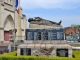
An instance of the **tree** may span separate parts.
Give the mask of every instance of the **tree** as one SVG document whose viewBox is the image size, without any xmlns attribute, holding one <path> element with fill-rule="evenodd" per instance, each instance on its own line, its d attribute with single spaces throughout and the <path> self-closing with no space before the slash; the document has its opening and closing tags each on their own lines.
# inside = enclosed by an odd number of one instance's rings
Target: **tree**
<svg viewBox="0 0 80 60">
<path fill-rule="evenodd" d="M 80 25 L 76 25 L 75 24 L 71 25 L 71 26 L 76 33 L 76 30 L 80 28 Z"/>
</svg>

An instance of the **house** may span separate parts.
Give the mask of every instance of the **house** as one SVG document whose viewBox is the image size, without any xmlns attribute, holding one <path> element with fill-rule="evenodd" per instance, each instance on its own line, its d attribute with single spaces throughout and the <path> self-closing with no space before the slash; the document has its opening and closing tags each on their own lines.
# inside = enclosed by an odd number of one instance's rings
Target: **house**
<svg viewBox="0 0 80 60">
<path fill-rule="evenodd" d="M 66 27 L 65 30 L 65 34 L 67 35 L 71 34 L 75 34 L 75 32 L 73 28 L 71 27 Z"/>
</svg>

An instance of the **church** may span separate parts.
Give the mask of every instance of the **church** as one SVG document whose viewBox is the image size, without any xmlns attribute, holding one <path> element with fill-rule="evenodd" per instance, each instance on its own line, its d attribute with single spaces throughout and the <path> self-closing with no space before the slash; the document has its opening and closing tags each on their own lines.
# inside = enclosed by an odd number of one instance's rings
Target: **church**
<svg viewBox="0 0 80 60">
<path fill-rule="evenodd" d="M 27 23 L 26 25 L 27 20 L 26 17 L 22 12 L 22 7 L 20 5 L 20 0 L 18 0 L 19 13 L 16 12 L 18 11 L 16 11 L 14 6 L 15 2 L 15 0 L 0 0 L 0 43 L 6 43 L 11 42 L 15 39 L 16 40 L 24 40 L 25 38 L 25 31 L 26 27 Z"/>
<path fill-rule="evenodd" d="M 0 43 L 14 42 L 12 41 L 16 40 L 14 41 L 25 40 L 26 38 L 25 34 L 26 30 L 27 22 L 26 16 L 22 13 L 22 7 L 20 5 L 20 0 L 4 0 L 0 0 Z M 45 28 L 45 29 L 48 28 L 62 28 L 61 24 L 62 22 L 63 21 L 57 22 L 59 23 L 51 21 L 44 19 L 40 17 L 35 17 L 33 18 L 29 18 L 28 21 L 30 23 L 29 25 L 29 29 L 32 28 L 30 29 L 38 28 L 38 29 L 42 28 L 40 29 Z M 15 3 L 17 3 L 14 1 L 17 1 L 19 11 L 16 11 L 15 7 Z"/>
</svg>

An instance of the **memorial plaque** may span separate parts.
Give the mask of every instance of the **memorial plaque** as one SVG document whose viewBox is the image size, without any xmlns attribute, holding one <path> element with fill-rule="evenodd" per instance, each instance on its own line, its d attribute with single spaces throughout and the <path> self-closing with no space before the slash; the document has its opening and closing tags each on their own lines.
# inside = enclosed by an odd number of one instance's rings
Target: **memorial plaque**
<svg viewBox="0 0 80 60">
<path fill-rule="evenodd" d="M 27 29 L 26 32 L 26 40 L 64 40 L 64 29 Z"/>
<path fill-rule="evenodd" d="M 64 57 L 68 57 L 68 49 L 57 49 L 56 52 L 57 56 Z"/>
<path fill-rule="evenodd" d="M 20 53 L 20 55 L 31 55 L 31 48 L 21 48 Z"/>
</svg>

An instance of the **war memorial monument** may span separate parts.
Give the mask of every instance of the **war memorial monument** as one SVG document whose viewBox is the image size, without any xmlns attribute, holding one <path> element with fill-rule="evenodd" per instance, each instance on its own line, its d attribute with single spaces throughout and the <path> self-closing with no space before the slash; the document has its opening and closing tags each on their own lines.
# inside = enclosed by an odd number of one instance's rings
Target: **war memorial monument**
<svg viewBox="0 0 80 60">
<path fill-rule="evenodd" d="M 27 20 L 29 21 L 31 25 L 30 24 L 30 28 L 32 24 L 33 28 L 26 29 L 26 38 L 24 42 L 24 44 L 19 45 L 17 49 L 17 53 L 18 57 L 20 55 L 28 55 L 43 56 L 53 56 L 68 57 L 72 57 L 72 46 L 68 45 L 65 39 L 65 37 L 64 28 L 62 28 L 61 23 L 63 21 L 61 21 L 58 23 L 43 19 L 39 17 L 38 17 L 34 18 L 35 19 L 31 18 Z M 36 23 L 38 28 L 34 28 L 34 26 Z M 45 26 L 45 28 L 43 28 L 44 24 Z M 55 27 L 58 27 L 56 28 L 54 28 L 54 27 L 55 24 Z M 40 29 L 39 27 L 40 25 Z M 51 25 L 51 29 L 50 27 Z M 53 29 L 52 27 L 53 25 Z M 42 29 L 41 27 L 42 26 Z"/>
</svg>

